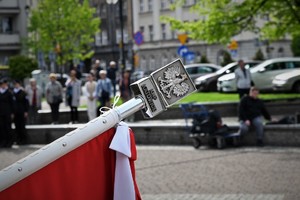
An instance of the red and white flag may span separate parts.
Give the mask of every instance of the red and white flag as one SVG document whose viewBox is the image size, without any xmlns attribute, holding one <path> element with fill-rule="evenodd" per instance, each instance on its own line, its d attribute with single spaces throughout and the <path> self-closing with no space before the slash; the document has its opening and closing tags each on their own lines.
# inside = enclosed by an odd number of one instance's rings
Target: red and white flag
<svg viewBox="0 0 300 200">
<path fill-rule="evenodd" d="M 134 162 L 137 158 L 136 146 L 132 130 L 128 128 L 126 123 L 121 122 L 117 128 L 112 128 L 86 143 L 77 148 L 23 179 L 6 189 L 0 192 L 0 200 L 21 200 L 25 199 L 36 200 L 46 199 L 57 200 L 80 200 L 84 199 L 93 200 L 140 200 L 141 198 L 135 179 L 135 171 Z"/>
</svg>

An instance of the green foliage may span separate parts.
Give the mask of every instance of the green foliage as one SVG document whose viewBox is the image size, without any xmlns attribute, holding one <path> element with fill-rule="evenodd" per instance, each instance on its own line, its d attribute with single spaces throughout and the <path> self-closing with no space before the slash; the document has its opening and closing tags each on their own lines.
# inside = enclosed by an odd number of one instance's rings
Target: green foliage
<svg viewBox="0 0 300 200">
<path fill-rule="evenodd" d="M 295 57 L 296 56 L 300 56 L 300 35 L 298 36 L 293 37 L 291 45 L 291 49 Z"/>
<path fill-rule="evenodd" d="M 188 33 L 189 38 L 205 41 L 209 43 L 214 43 L 216 42 L 226 44 L 230 41 L 233 36 L 237 35 L 242 31 L 249 31 L 260 34 L 262 38 L 271 40 L 281 38 L 288 34 L 293 35 L 300 35 L 300 5 L 299 0 L 292 1 L 288 0 L 284 1 L 280 0 L 245 0 L 241 1 L 221 0 L 216 1 L 206 0 L 202 0 L 197 2 L 191 7 L 190 11 L 195 13 L 200 16 L 198 21 L 192 21 L 184 22 L 169 16 L 162 16 L 161 20 L 171 25 L 172 29 Z M 181 6 L 184 0 L 177 0 L 173 5 L 174 9 Z M 257 23 L 258 20 L 263 20 L 263 23 Z"/>
<path fill-rule="evenodd" d="M 30 37 L 28 41 L 28 45 L 34 53 L 40 50 L 46 53 L 55 51 L 58 54 L 57 59 L 58 64 L 62 65 L 63 64 L 70 60 L 75 59 L 83 60 L 92 56 L 93 54 L 91 43 L 93 43 L 95 34 L 99 31 L 100 19 L 95 16 L 95 8 L 90 8 L 88 0 L 78 1 L 80 0 L 44 0 L 39 2 L 38 7 L 31 13 L 29 30 L 30 34 Z"/>
<path fill-rule="evenodd" d="M 265 60 L 263 52 L 262 52 L 260 48 L 256 53 L 254 57 L 253 56 L 253 60 L 256 60 L 261 61 Z"/>
<path fill-rule="evenodd" d="M 37 62 L 34 60 L 25 56 L 19 55 L 15 56 L 13 56 L 9 58 L 9 71 L 10 77 L 14 79 L 18 79 L 22 80 L 27 77 L 30 77 L 32 71 L 38 68 Z"/>
<path fill-rule="evenodd" d="M 232 58 L 230 53 L 228 51 L 224 51 L 223 54 L 223 63 L 222 61 L 221 65 L 224 66 L 230 63 L 234 62 Z"/>
<path fill-rule="evenodd" d="M 200 61 L 200 63 L 209 63 L 211 62 L 207 59 L 206 55 L 202 55 Z"/>
</svg>

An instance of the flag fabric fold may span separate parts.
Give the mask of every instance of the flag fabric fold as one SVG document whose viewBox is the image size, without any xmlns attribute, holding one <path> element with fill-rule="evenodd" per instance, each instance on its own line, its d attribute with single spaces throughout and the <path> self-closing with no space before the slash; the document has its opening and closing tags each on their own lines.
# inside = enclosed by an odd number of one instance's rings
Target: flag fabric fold
<svg viewBox="0 0 300 200">
<path fill-rule="evenodd" d="M 84 199 L 95 200 L 119 200 L 121 193 L 123 196 L 126 186 L 126 195 L 121 198 L 123 200 L 135 200 L 140 200 L 141 198 L 135 178 L 135 173 L 134 162 L 137 157 L 135 142 L 133 132 L 126 124 L 121 122 L 117 129 L 112 128 L 63 156 L 4 190 L 0 192 L 0 199 L 11 200 L 19 199 L 20 200 L 26 199 L 35 200 L 46 199 L 59 200 L 64 199 L 80 200 Z M 116 183 L 118 181 L 123 184 Z"/>
</svg>

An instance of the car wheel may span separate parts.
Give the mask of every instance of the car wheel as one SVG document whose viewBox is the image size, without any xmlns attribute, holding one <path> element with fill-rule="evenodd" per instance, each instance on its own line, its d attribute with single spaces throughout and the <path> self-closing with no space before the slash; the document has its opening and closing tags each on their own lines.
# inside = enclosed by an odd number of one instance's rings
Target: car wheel
<svg viewBox="0 0 300 200">
<path fill-rule="evenodd" d="M 217 148 L 220 149 L 226 148 L 225 147 L 226 145 L 224 137 L 219 136 L 217 137 L 216 138 Z"/>
<path fill-rule="evenodd" d="M 193 138 L 193 147 L 196 149 L 198 149 L 201 145 L 202 144 L 200 139 L 198 138 Z"/>
<path fill-rule="evenodd" d="M 300 81 L 299 81 L 295 83 L 294 82 L 293 89 L 292 87 L 293 92 L 298 93 L 300 93 Z"/>
</svg>

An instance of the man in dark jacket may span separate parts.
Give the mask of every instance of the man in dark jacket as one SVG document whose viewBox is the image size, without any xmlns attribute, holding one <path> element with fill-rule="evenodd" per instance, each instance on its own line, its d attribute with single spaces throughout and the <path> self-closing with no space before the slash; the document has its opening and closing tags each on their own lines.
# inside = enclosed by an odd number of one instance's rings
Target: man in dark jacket
<svg viewBox="0 0 300 200">
<path fill-rule="evenodd" d="M 240 102 L 239 109 L 240 131 L 241 135 L 243 135 L 247 133 L 249 129 L 249 127 L 253 125 L 255 127 L 256 133 L 257 145 L 259 146 L 263 146 L 264 144 L 264 140 L 263 120 L 262 115 L 266 120 L 271 120 L 271 117 L 264 104 L 262 100 L 258 98 L 259 94 L 259 90 L 255 87 L 251 87 L 249 94 L 249 95 L 243 97 Z"/>
<path fill-rule="evenodd" d="M 22 88 L 21 83 L 19 80 L 15 80 L 17 81 L 14 81 L 14 88 L 13 92 L 14 100 L 14 120 L 16 137 L 16 141 L 18 145 L 26 144 L 26 130 L 25 126 L 28 115 L 29 104 L 28 101 L 26 92 L 25 92 L 23 86 Z"/>
<path fill-rule="evenodd" d="M 0 148 L 9 148 L 11 147 L 13 143 L 12 136 L 12 131 L 11 126 L 13 115 L 13 96 L 8 87 L 7 80 L 1 80 L 0 83 Z"/>
</svg>

